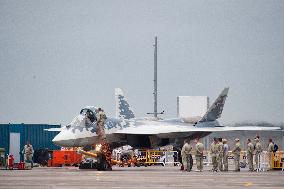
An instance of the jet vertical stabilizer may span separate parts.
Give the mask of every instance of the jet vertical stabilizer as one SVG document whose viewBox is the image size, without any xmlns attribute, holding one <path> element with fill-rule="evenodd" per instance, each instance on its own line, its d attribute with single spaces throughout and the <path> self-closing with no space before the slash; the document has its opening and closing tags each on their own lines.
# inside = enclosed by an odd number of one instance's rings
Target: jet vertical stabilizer
<svg viewBox="0 0 284 189">
<path fill-rule="evenodd" d="M 209 109 L 199 122 L 214 121 L 219 118 L 220 118 L 222 113 L 226 98 L 228 94 L 229 88 L 225 88 L 218 97 L 215 101 L 211 106 Z"/>
<path fill-rule="evenodd" d="M 115 94 L 116 110 L 116 117 L 119 118 L 130 119 L 135 117 L 133 112 L 130 107 L 126 97 L 124 96 L 123 92 L 120 88 L 116 88 L 115 90 Z"/>
</svg>

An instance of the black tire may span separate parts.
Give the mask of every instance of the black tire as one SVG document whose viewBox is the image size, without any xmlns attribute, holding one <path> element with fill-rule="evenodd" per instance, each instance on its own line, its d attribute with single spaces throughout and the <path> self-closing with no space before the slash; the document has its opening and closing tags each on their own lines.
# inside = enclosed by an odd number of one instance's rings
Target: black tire
<svg viewBox="0 0 284 189">
<path fill-rule="evenodd" d="M 111 164 L 110 166 L 106 160 L 105 156 L 102 154 L 98 154 L 97 161 L 97 170 L 100 171 L 108 171 L 112 170 Z"/>
</svg>

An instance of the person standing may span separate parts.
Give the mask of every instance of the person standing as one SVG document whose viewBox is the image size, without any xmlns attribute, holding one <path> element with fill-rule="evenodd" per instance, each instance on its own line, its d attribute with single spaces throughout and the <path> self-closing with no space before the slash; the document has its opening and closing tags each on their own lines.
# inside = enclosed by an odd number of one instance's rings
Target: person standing
<svg viewBox="0 0 284 189">
<path fill-rule="evenodd" d="M 181 151 L 182 159 L 182 163 L 184 167 L 184 170 L 189 172 L 191 171 L 193 162 L 191 153 L 192 149 L 192 148 L 189 143 L 188 140 L 184 140 L 184 144 Z"/>
<path fill-rule="evenodd" d="M 196 165 L 197 167 L 196 171 L 198 172 L 202 172 L 203 170 L 203 157 L 204 145 L 200 142 L 198 138 L 195 140 L 196 144 L 195 148 L 196 152 L 196 156 L 195 154 L 196 160 Z"/>
<path fill-rule="evenodd" d="M 218 155 L 217 159 L 218 163 L 218 167 L 220 171 L 223 171 L 223 166 L 224 152 L 224 148 L 222 140 L 222 138 L 218 138 Z"/>
<path fill-rule="evenodd" d="M 219 150 L 219 146 L 218 139 L 216 138 L 214 138 L 210 148 L 210 152 L 212 160 L 212 164 L 213 166 L 212 171 L 216 171 L 217 173 L 218 169 L 218 161 L 217 161 Z"/>
<path fill-rule="evenodd" d="M 105 130 L 104 132 L 105 126 L 106 125 L 104 125 L 107 118 L 105 113 L 103 109 L 102 108 L 98 108 L 96 111 L 97 128 L 97 132 L 96 130 L 98 136 L 102 139 L 106 139 Z"/>
<path fill-rule="evenodd" d="M 256 143 L 255 146 L 255 159 L 256 165 L 258 172 L 260 169 L 260 156 L 262 152 L 263 151 L 262 146 L 260 142 L 259 138 L 255 138 Z"/>
<path fill-rule="evenodd" d="M 268 155 L 269 167 L 269 171 L 272 167 L 273 158 L 272 160 L 273 155 L 272 157 L 274 150 L 274 144 L 271 138 L 269 140 L 268 150 L 267 148 Z"/>
<path fill-rule="evenodd" d="M 173 151 L 176 151 L 176 154 L 175 152 L 173 156 L 174 160 L 174 163 L 175 161 L 174 166 L 178 166 L 179 162 L 180 163 L 182 164 L 181 151 L 181 147 L 179 146 L 173 146 Z M 181 166 L 181 170 L 183 170 L 183 166 Z"/>
<path fill-rule="evenodd" d="M 238 172 L 240 171 L 240 154 L 241 150 L 240 143 L 238 138 L 236 138 L 235 141 L 235 145 L 233 149 L 232 150 L 233 155 L 234 155 L 235 171 Z"/>
<path fill-rule="evenodd" d="M 96 111 L 97 127 L 96 134 L 98 135 L 99 141 L 101 145 L 101 151 L 104 156 L 105 156 L 107 164 L 107 170 L 111 170 L 111 157 L 112 151 L 111 151 L 109 143 L 107 141 L 105 131 L 105 123 L 107 118 L 105 113 L 103 109 L 102 108 L 98 108 Z"/>
<path fill-rule="evenodd" d="M 249 169 L 249 171 L 254 171 L 253 162 L 253 160 L 254 146 L 250 139 L 247 139 L 247 157 Z"/>
<path fill-rule="evenodd" d="M 227 173 L 228 169 L 228 155 L 229 147 L 227 143 L 227 140 L 226 139 L 222 139 L 223 143 L 223 157 L 224 171 L 226 171 Z"/>
<path fill-rule="evenodd" d="M 31 163 L 32 168 L 33 166 L 33 156 L 34 152 L 33 147 L 30 143 L 31 142 L 27 141 L 25 146 L 24 147 L 23 151 L 22 149 L 22 154 L 24 154 L 24 159 L 25 163 Z"/>
</svg>

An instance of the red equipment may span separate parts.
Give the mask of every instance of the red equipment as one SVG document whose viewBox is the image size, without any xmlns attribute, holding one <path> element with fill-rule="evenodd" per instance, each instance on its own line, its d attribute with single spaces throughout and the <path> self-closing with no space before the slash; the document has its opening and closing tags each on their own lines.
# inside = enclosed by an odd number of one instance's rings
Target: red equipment
<svg viewBox="0 0 284 189">
<path fill-rule="evenodd" d="M 25 170 L 25 164 L 22 160 L 18 165 L 18 169 L 21 170 Z"/>
<path fill-rule="evenodd" d="M 8 169 L 13 169 L 14 165 L 14 159 L 13 155 L 9 155 L 8 157 L 7 166 Z"/>
<path fill-rule="evenodd" d="M 78 154 L 75 150 L 56 150 L 52 151 L 52 160 L 51 158 L 48 162 L 48 166 L 51 167 L 58 167 L 64 165 L 79 165 L 82 159 L 82 154 Z"/>
</svg>

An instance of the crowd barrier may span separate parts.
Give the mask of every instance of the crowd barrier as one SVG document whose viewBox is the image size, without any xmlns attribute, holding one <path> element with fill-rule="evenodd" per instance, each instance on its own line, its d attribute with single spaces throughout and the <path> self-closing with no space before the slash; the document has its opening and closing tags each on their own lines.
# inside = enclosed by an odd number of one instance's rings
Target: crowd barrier
<svg viewBox="0 0 284 189">
<path fill-rule="evenodd" d="M 138 161 L 142 162 L 149 165 L 154 164 L 160 164 L 164 166 L 170 164 L 178 164 L 181 162 L 178 162 L 178 152 L 176 151 L 168 151 L 150 150 L 147 150 L 143 151 L 138 151 Z"/>
<path fill-rule="evenodd" d="M 160 164 L 164 165 L 171 164 L 175 164 L 175 165 L 179 164 L 178 159 L 179 159 L 177 151 L 171 151 L 149 150 L 139 150 L 134 154 L 136 155 L 139 162 L 142 162 L 149 165 L 152 164 Z M 278 151 L 274 153 L 269 154 L 267 151 L 263 151 L 259 156 L 260 160 L 258 165 L 256 165 L 255 160 L 255 155 L 253 161 L 254 162 L 254 166 L 257 170 L 258 171 L 265 171 L 269 169 L 280 169 L 284 170 L 284 151 Z M 246 151 L 241 151 L 240 156 L 240 164 L 241 168 L 245 168 L 248 164 Z M 209 151 L 204 151 L 203 154 L 203 163 L 206 165 L 212 165 L 212 158 Z M 228 153 L 228 164 L 230 165 L 234 165 L 234 156 L 231 150 Z M 193 163 L 195 164 L 196 162 L 195 155 L 193 155 Z M 120 155 L 118 152 L 115 156 L 119 159 Z"/>
<path fill-rule="evenodd" d="M 284 151 L 277 151 L 276 153 L 272 153 L 271 159 L 272 165 L 271 163 L 271 168 L 276 169 L 282 169 L 283 172 L 284 170 Z"/>
<path fill-rule="evenodd" d="M 271 157 L 270 155 L 267 151 L 263 151 L 259 156 L 259 158 L 260 160 L 258 165 L 256 165 L 255 159 L 255 155 L 253 159 L 254 165 L 254 166 L 257 170 L 258 171 L 266 171 L 269 169 L 282 169 L 283 172 L 284 170 L 284 151 L 278 151 L 275 153 L 271 153 Z M 246 151 L 241 151 L 240 156 L 240 164 L 241 168 L 244 168 L 248 166 L 247 155 Z M 204 151 L 203 154 L 203 163 L 206 165 L 212 165 L 212 159 L 211 155 L 209 151 Z M 234 156 L 231 150 L 228 153 L 228 164 L 230 165 L 234 165 Z M 195 157 L 193 154 L 194 163 L 195 165 Z"/>
</svg>

